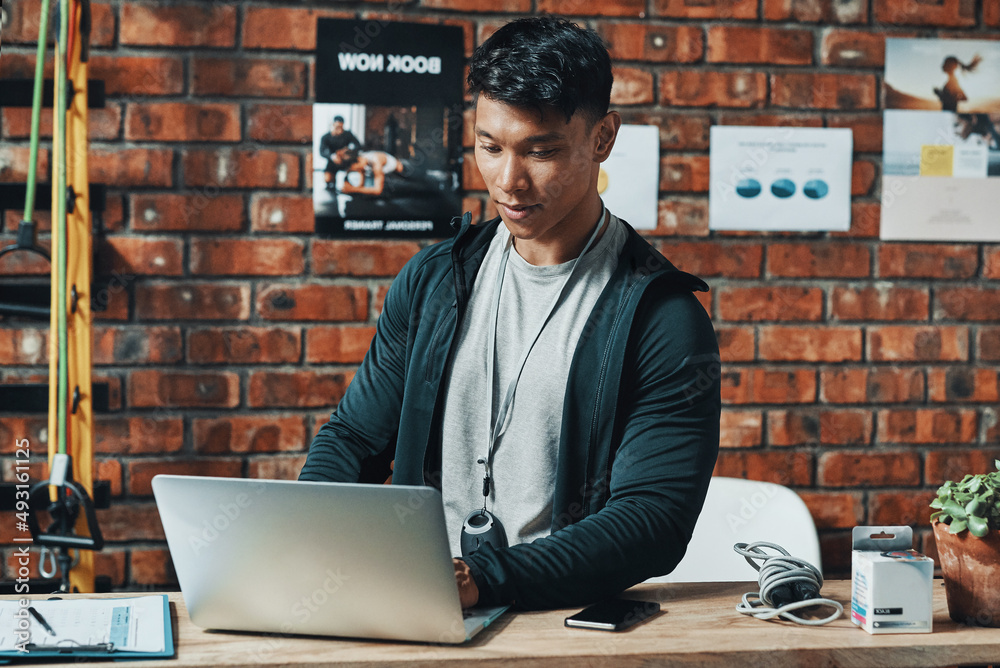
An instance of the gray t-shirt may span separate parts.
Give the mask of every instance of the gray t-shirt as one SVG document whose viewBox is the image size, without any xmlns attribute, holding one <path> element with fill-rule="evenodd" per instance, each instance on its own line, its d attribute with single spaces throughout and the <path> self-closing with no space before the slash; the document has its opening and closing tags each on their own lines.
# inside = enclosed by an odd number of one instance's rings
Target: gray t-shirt
<svg viewBox="0 0 1000 668">
<path fill-rule="evenodd" d="M 556 467 L 565 391 L 569 370 L 579 337 L 599 297 L 615 268 L 626 238 L 625 226 L 612 214 L 607 231 L 582 258 L 561 301 L 533 347 L 522 372 L 507 419 L 507 427 L 496 443 L 493 464 L 493 487 L 487 507 L 504 525 L 510 545 L 529 542 L 550 533 Z M 460 556 L 460 534 L 463 520 L 471 511 L 482 508 L 484 467 L 476 461 L 487 456 L 491 421 L 487 419 L 487 362 L 488 338 L 497 272 L 510 231 L 500 223 L 476 279 L 450 367 L 446 372 L 447 385 L 442 428 L 442 490 L 448 532 L 453 555 Z M 573 266 L 573 261 L 551 266 L 531 266 L 512 247 L 502 285 L 497 330 L 493 409 L 494 419 L 518 364 Z"/>
</svg>

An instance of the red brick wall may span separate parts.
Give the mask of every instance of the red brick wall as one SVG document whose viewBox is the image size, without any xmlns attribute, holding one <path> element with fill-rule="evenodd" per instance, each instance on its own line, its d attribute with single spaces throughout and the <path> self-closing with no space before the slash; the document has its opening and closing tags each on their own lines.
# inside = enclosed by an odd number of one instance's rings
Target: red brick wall
<svg viewBox="0 0 1000 668">
<path fill-rule="evenodd" d="M 120 586 L 162 585 L 172 577 L 148 481 L 159 472 L 294 478 L 312 434 L 342 394 L 366 349 L 387 285 L 422 243 L 319 240 L 312 236 L 310 139 L 316 17 L 404 18 L 461 25 L 467 52 L 512 16 L 538 11 L 572 14 L 601 31 L 617 63 L 613 102 L 629 122 L 659 124 L 662 154 L 659 227 L 648 235 L 676 265 L 707 278 L 713 289 L 703 301 L 716 323 L 725 362 L 723 436 L 718 474 L 779 481 L 801 492 L 820 526 L 827 571 L 842 572 L 849 560 L 849 528 L 863 522 L 914 524 L 928 550 L 927 503 L 943 479 L 989 468 L 999 447 L 996 408 L 1000 391 L 1000 247 L 973 243 L 879 243 L 880 88 L 885 36 L 1000 37 L 1000 0 L 704 0 L 428 0 L 327 3 L 165 3 L 112 1 L 95 4 L 92 76 L 107 81 L 109 105 L 92 115 L 91 179 L 111 185 L 110 248 L 103 262 L 127 279 L 105 295 L 109 307 L 95 323 L 95 379 L 111 381 L 114 412 L 97 419 L 97 476 L 112 481 L 115 505 L 99 514 L 109 545 L 97 563 Z M 713 123 L 851 127 L 854 131 L 853 222 L 847 234 L 709 233 L 707 220 L 708 130 Z M 4 323 L 0 330 L 0 382 L 45 376 L 47 331 L 32 323 Z M 32 76 L 39 0 L 8 1 L 0 78 Z M 28 114 L 5 109 L 0 126 L 0 181 L 25 180 Z M 11 452 L 15 438 L 29 437 L 37 453 L 44 449 L 44 419 L 0 416 L 0 452 Z M 491 215 L 469 149 L 466 174 L 467 204 L 477 215 Z M 0 261 L 0 272 L 9 277 L 45 273 L 48 265 L 24 257 Z M 11 240 L 21 212 L 7 212 L 0 242 Z"/>
</svg>

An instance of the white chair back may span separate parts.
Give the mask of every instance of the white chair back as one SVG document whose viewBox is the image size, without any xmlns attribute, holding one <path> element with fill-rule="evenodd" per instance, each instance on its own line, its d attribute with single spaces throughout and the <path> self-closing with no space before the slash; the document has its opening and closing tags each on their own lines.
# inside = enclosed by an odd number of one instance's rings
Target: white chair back
<svg viewBox="0 0 1000 668">
<path fill-rule="evenodd" d="M 704 582 L 757 581 L 757 572 L 733 549 L 734 543 L 768 541 L 782 546 L 793 556 L 802 558 L 814 565 L 822 572 L 819 540 L 812 516 L 802 499 L 789 488 L 774 483 L 713 476 L 703 509 L 684 557 L 673 572 L 663 577 L 652 578 L 649 582 Z"/>
</svg>

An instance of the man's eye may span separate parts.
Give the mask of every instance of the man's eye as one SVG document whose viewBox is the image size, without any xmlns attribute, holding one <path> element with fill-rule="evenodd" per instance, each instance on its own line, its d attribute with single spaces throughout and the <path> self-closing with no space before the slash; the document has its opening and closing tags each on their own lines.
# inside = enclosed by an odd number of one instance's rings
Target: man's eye
<svg viewBox="0 0 1000 668">
<path fill-rule="evenodd" d="M 500 151 L 499 147 L 488 145 L 482 145 L 481 143 L 480 148 L 484 151 L 492 154 L 499 153 Z"/>
<path fill-rule="evenodd" d="M 553 149 L 547 149 L 543 150 L 530 151 L 529 155 L 539 158 L 544 158 L 552 156 L 556 151 Z"/>
</svg>

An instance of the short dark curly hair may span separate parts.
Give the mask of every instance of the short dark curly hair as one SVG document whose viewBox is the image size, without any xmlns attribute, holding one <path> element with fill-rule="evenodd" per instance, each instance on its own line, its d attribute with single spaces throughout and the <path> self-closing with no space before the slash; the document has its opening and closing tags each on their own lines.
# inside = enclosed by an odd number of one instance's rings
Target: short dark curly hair
<svg viewBox="0 0 1000 668">
<path fill-rule="evenodd" d="M 553 106 L 563 112 L 568 122 L 577 111 L 584 113 L 592 124 L 608 112 L 613 79 L 610 56 L 600 37 L 594 32 L 561 18 L 541 16 L 516 20 L 505 25 L 477 48 L 472 57 L 467 81 L 470 92 L 476 100 L 480 94 L 492 100 L 520 107 L 542 109 Z"/>
</svg>

